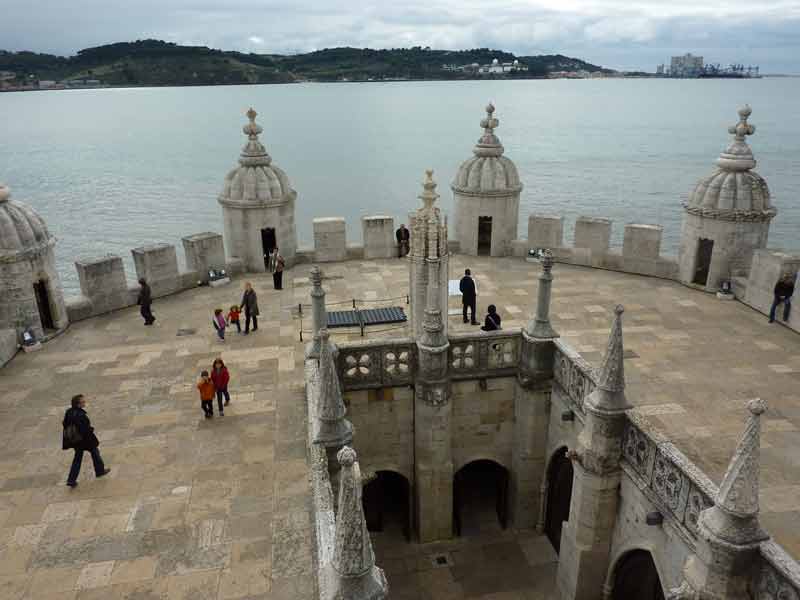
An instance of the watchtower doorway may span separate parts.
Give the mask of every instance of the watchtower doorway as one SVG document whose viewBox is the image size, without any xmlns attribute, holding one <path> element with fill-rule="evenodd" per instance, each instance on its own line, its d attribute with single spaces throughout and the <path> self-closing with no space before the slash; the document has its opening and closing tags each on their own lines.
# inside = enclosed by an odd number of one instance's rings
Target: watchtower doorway
<svg viewBox="0 0 800 600">
<path fill-rule="evenodd" d="M 411 509 L 413 499 L 409 482 L 403 475 L 392 471 L 377 471 L 376 477 L 363 488 L 362 501 L 367 527 L 370 532 L 382 532 L 394 538 L 402 537 L 409 542 L 412 530 Z"/>
<path fill-rule="evenodd" d="M 34 292 L 41 324 L 43 330 L 51 330 L 56 329 L 52 313 L 48 289 L 45 281 L 41 280 L 33 283 Z"/>
<path fill-rule="evenodd" d="M 492 253 L 491 252 L 492 224 L 492 216 L 480 216 L 478 222 L 478 236 L 477 255 L 488 256 Z"/>
<path fill-rule="evenodd" d="M 711 264 L 711 260 L 713 252 L 714 241 L 709 239 L 701 238 L 698 241 L 695 265 L 695 271 L 692 283 L 703 286 L 707 284 Z"/>
<path fill-rule="evenodd" d="M 633 550 L 621 558 L 614 572 L 612 600 L 664 600 L 663 589 L 654 563 L 651 554 L 644 550 Z"/>
<path fill-rule="evenodd" d="M 567 448 L 563 447 L 557 451 L 551 460 L 548 472 L 548 480 L 545 522 L 545 532 L 556 552 L 560 551 L 561 534 L 564 522 L 568 520 L 569 516 L 574 472 L 571 460 L 566 455 Z"/>
<path fill-rule="evenodd" d="M 453 508 L 454 534 L 458 536 L 469 536 L 501 531 L 507 527 L 508 483 L 509 479 L 507 470 L 496 462 L 482 459 L 470 462 L 457 471 L 454 477 L 453 494 Z"/>
<path fill-rule="evenodd" d="M 274 228 L 263 228 L 261 231 L 262 247 L 265 270 L 269 272 L 269 254 L 273 251 L 277 244 L 275 230 Z"/>
</svg>

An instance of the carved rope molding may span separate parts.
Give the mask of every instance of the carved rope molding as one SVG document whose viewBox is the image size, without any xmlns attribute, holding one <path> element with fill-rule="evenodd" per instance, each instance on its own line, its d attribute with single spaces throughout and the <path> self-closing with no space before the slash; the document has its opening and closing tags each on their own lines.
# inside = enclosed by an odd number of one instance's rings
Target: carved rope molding
<svg viewBox="0 0 800 600">
<path fill-rule="evenodd" d="M 800 600 L 800 565 L 778 545 L 770 540 L 761 544 L 761 551 L 762 563 L 759 569 L 755 571 L 753 586 L 756 600 Z"/>
<path fill-rule="evenodd" d="M 560 339 L 555 341 L 556 348 L 554 358 L 554 379 L 564 390 L 573 408 L 584 415 L 583 401 L 596 387 L 593 369 L 579 354 L 567 344 Z"/>
</svg>

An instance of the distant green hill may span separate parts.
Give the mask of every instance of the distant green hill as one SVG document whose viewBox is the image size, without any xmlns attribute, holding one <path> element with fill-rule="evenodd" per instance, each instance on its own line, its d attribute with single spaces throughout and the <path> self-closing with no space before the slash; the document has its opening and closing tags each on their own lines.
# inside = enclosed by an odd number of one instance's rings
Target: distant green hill
<svg viewBox="0 0 800 600">
<path fill-rule="evenodd" d="M 93 79 L 109 85 L 205 85 L 290 82 L 308 80 L 331 81 L 339 80 L 422 79 L 452 79 L 475 78 L 474 74 L 456 70 L 443 69 L 443 65 L 489 64 L 494 58 L 503 63 L 517 59 L 528 66 L 529 71 L 512 75 L 518 77 L 543 77 L 550 72 L 578 70 L 599 71 L 601 67 L 576 59 L 560 55 L 517 57 L 512 53 L 484 48 L 457 51 L 435 50 L 420 47 L 378 50 L 343 47 L 293 55 L 269 55 L 216 50 L 201 46 L 184 46 L 157 40 L 142 40 L 133 42 L 124 42 L 84 49 L 71 58 L 28 52 L 0 52 L 0 71 L 11 71 L 17 74 L 17 81 L 24 79 L 67 81 L 81 79 Z"/>
</svg>

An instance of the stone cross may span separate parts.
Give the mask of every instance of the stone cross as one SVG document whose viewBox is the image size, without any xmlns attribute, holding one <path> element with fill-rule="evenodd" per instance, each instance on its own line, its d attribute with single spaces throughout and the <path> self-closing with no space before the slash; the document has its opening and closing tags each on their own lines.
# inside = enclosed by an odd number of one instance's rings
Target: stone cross
<svg viewBox="0 0 800 600">
<path fill-rule="evenodd" d="M 729 127 L 729 133 L 734 134 L 736 141 L 744 142 L 747 136 L 754 134 L 756 130 L 755 126 L 749 123 L 748 124 L 748 119 L 752 112 L 752 108 L 748 105 L 743 106 L 745 107 L 740 108 L 738 112 L 740 119 L 737 124 Z"/>
<path fill-rule="evenodd" d="M 535 316 L 529 323 L 526 331 L 530 337 L 541 339 L 552 339 L 560 336 L 552 327 L 549 318 L 549 311 L 551 299 L 553 256 L 549 250 L 544 250 L 541 260 L 542 271 L 539 276 L 538 295 Z"/>
<path fill-rule="evenodd" d="M 480 126 L 485 130 L 485 134 L 489 135 L 493 135 L 494 129 L 499 126 L 499 120 L 493 116 L 494 111 L 495 113 L 495 108 L 493 104 L 489 103 L 486 108 L 487 117 L 481 120 Z"/>
</svg>

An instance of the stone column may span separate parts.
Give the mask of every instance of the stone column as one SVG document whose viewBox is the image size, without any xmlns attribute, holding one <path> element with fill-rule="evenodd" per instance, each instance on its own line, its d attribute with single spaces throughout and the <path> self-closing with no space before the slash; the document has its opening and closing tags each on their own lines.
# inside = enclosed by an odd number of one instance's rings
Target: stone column
<svg viewBox="0 0 800 600">
<path fill-rule="evenodd" d="M 672 600 L 748 600 L 753 597 L 749 591 L 751 566 L 759 561 L 759 545 L 769 537 L 762 529 L 759 523 L 760 416 L 766 409 L 766 404 L 759 398 L 748 402 L 749 417 L 745 429 L 720 486 L 714 506 L 702 511 L 698 519 L 698 540 L 695 553 L 688 558 L 684 568 L 684 579 L 680 587 L 671 591 L 668 597 Z"/>
<path fill-rule="evenodd" d="M 313 265 L 310 271 L 309 280 L 311 281 L 312 287 L 310 294 L 312 307 L 312 341 L 306 348 L 306 358 L 319 358 L 320 354 L 320 330 L 327 327 L 327 315 L 325 303 L 325 292 L 321 285 L 322 281 L 322 272 L 318 265 Z"/>
<path fill-rule="evenodd" d="M 549 320 L 549 309 L 552 279 L 552 256 L 548 251 L 541 260 L 542 271 L 539 277 L 538 298 L 534 316 L 523 331 L 520 363 L 515 392 L 515 413 L 511 481 L 511 521 L 516 528 L 534 528 L 537 524 L 541 501 L 541 487 L 545 479 L 546 452 L 555 347 L 553 341 L 558 335 L 551 326 Z"/>
<path fill-rule="evenodd" d="M 609 567 L 612 536 L 618 508 L 618 498 L 621 475 L 620 461 L 626 409 L 630 408 L 624 393 L 622 321 L 623 306 L 616 306 L 615 317 L 602 366 L 597 378 L 597 387 L 585 400 L 586 417 L 584 427 L 578 437 L 577 448 L 569 452 L 574 464 L 574 478 L 569 520 L 565 523 L 562 533 L 557 579 L 559 598 L 566 600 L 595 600 L 600 597 Z"/>
<path fill-rule="evenodd" d="M 333 556 L 330 564 L 323 567 L 322 596 L 327 600 L 380 600 L 388 597 L 389 587 L 383 570 L 375 566 L 375 558 L 363 511 L 362 500 L 362 485 L 360 469 L 355 450 L 346 446 L 338 452 L 337 459 L 341 469 L 341 482 L 339 490 Z"/>
<path fill-rule="evenodd" d="M 323 328 L 319 331 L 320 341 L 320 354 L 318 374 L 315 418 L 314 427 L 314 443 L 322 445 L 326 451 L 328 459 L 328 467 L 334 492 L 337 490 L 339 464 L 336 458 L 337 452 L 344 446 L 352 443 L 353 431 L 352 424 L 345 418 L 346 410 L 343 400 L 337 372 L 333 357 L 334 353 L 327 329 Z"/>
</svg>

